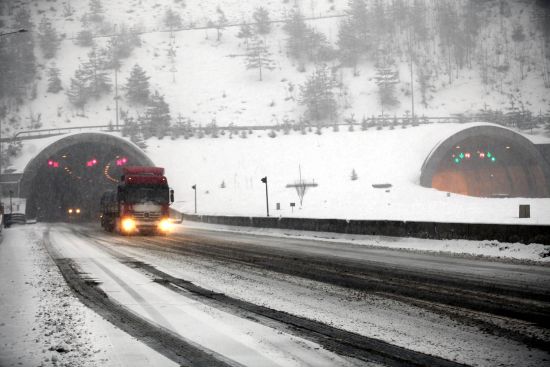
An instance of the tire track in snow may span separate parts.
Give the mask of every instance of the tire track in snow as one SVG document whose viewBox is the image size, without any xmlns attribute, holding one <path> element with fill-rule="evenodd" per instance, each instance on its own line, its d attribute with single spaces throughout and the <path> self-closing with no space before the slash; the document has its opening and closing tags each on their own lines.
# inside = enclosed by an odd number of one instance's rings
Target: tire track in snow
<svg viewBox="0 0 550 367">
<path fill-rule="evenodd" d="M 61 257 L 50 242 L 48 228 L 43 235 L 43 243 L 50 256 L 57 266 L 67 283 L 81 302 L 117 327 L 140 340 L 156 351 L 183 366 L 214 367 L 242 367 L 241 365 L 185 339 L 173 332 L 163 327 L 154 324 L 142 318 L 120 304 L 112 300 L 105 292 L 100 289 L 96 281 L 87 277 L 79 268 L 73 260 Z"/>
</svg>

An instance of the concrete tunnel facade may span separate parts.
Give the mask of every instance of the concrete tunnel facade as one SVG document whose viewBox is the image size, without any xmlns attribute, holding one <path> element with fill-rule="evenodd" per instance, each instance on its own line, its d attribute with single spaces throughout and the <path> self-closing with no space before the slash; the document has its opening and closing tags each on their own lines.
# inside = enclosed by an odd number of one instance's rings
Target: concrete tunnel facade
<svg viewBox="0 0 550 367">
<path fill-rule="evenodd" d="M 116 157 L 125 157 L 129 165 L 140 165 L 149 166 L 154 164 L 148 156 L 137 146 L 128 140 L 104 133 L 87 132 L 75 134 L 62 138 L 48 146 L 32 159 L 26 166 L 20 181 L 20 195 L 27 199 L 26 214 L 28 218 L 36 218 L 44 220 L 62 220 L 65 208 L 71 205 L 79 205 L 88 209 L 85 213 L 91 218 L 97 208 L 101 194 L 106 190 L 115 187 L 121 168 L 116 166 Z M 99 164 L 86 166 L 86 159 L 95 160 Z"/>
<path fill-rule="evenodd" d="M 436 145 L 425 160 L 421 169 L 420 184 L 425 187 L 429 187 L 444 191 L 478 197 L 530 197 L 535 198 L 550 197 L 550 169 L 549 164 L 535 144 L 523 136 L 509 129 L 494 125 L 481 125 L 466 128 L 450 136 Z"/>
</svg>

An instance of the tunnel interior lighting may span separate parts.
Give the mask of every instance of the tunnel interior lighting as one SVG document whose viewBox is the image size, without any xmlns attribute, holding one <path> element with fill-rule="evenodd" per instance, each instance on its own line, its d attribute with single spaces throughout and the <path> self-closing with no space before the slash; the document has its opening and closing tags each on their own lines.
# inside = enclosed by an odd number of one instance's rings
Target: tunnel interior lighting
<svg viewBox="0 0 550 367">
<path fill-rule="evenodd" d="M 86 162 L 86 166 L 88 167 L 92 167 L 96 165 L 98 163 L 97 159 L 94 158 Z"/>
<path fill-rule="evenodd" d="M 118 166 L 122 166 L 126 164 L 128 160 L 127 159 L 126 157 L 122 157 L 116 160 L 116 165 Z"/>
</svg>

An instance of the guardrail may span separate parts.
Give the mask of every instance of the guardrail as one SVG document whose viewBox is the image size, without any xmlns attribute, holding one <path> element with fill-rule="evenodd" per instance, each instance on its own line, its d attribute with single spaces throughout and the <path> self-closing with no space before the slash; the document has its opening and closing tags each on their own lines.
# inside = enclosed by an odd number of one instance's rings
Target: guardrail
<svg viewBox="0 0 550 367">
<path fill-rule="evenodd" d="M 185 127 L 174 125 L 170 126 L 166 131 L 166 135 L 172 134 L 177 136 L 189 133 L 193 135 L 201 131 L 207 135 L 211 134 L 213 130 L 232 132 L 230 131 L 257 130 L 293 130 L 297 131 L 306 128 L 330 128 L 336 126 L 363 126 L 366 128 L 373 128 L 396 127 L 402 125 L 409 125 L 414 126 L 435 123 L 462 123 L 478 121 L 484 121 L 491 122 L 510 127 L 520 127 L 519 121 L 515 122 L 506 120 L 499 121 L 495 121 L 487 115 L 472 115 L 468 116 L 459 114 L 451 116 L 416 116 L 413 118 L 410 116 L 374 116 L 361 118 L 359 122 L 352 116 L 345 118 L 343 116 L 343 121 L 331 124 L 324 123 L 319 125 L 308 122 L 286 122 L 269 125 L 248 125 L 244 126 L 240 125 L 214 126 L 210 125 L 200 126 L 189 126 Z M 17 132 L 13 137 L 5 138 L 0 139 L 1 142 L 10 142 L 20 140 L 36 139 L 61 135 L 74 132 L 93 131 L 116 132 L 124 132 L 125 125 L 116 126 L 111 124 L 109 125 L 95 125 L 29 130 Z M 142 127 L 137 126 L 138 133 Z"/>
<path fill-rule="evenodd" d="M 302 230 L 355 234 L 400 237 L 411 237 L 433 239 L 458 239 L 481 240 L 494 240 L 502 242 L 538 243 L 550 246 L 550 225 L 498 224 L 464 223 L 426 222 L 383 220 L 356 220 L 334 219 L 299 218 L 281 217 L 283 218 L 269 217 L 214 216 L 183 214 L 182 219 L 207 223 L 240 226 Z"/>
</svg>

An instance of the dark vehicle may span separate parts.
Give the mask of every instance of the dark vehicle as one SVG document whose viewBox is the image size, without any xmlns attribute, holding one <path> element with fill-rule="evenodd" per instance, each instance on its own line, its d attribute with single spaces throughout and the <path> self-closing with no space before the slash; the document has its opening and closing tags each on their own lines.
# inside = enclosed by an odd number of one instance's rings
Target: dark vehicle
<svg viewBox="0 0 550 367">
<path fill-rule="evenodd" d="M 166 177 L 164 175 L 164 168 L 156 167 L 124 167 L 123 175 L 116 191 L 108 191 L 103 194 L 100 204 L 101 216 L 101 224 L 104 229 L 110 232 L 114 231 L 125 234 L 142 233 L 155 233 L 166 234 L 171 230 L 171 222 L 169 218 L 169 206 L 174 200 L 174 191 L 169 189 Z"/>
</svg>

